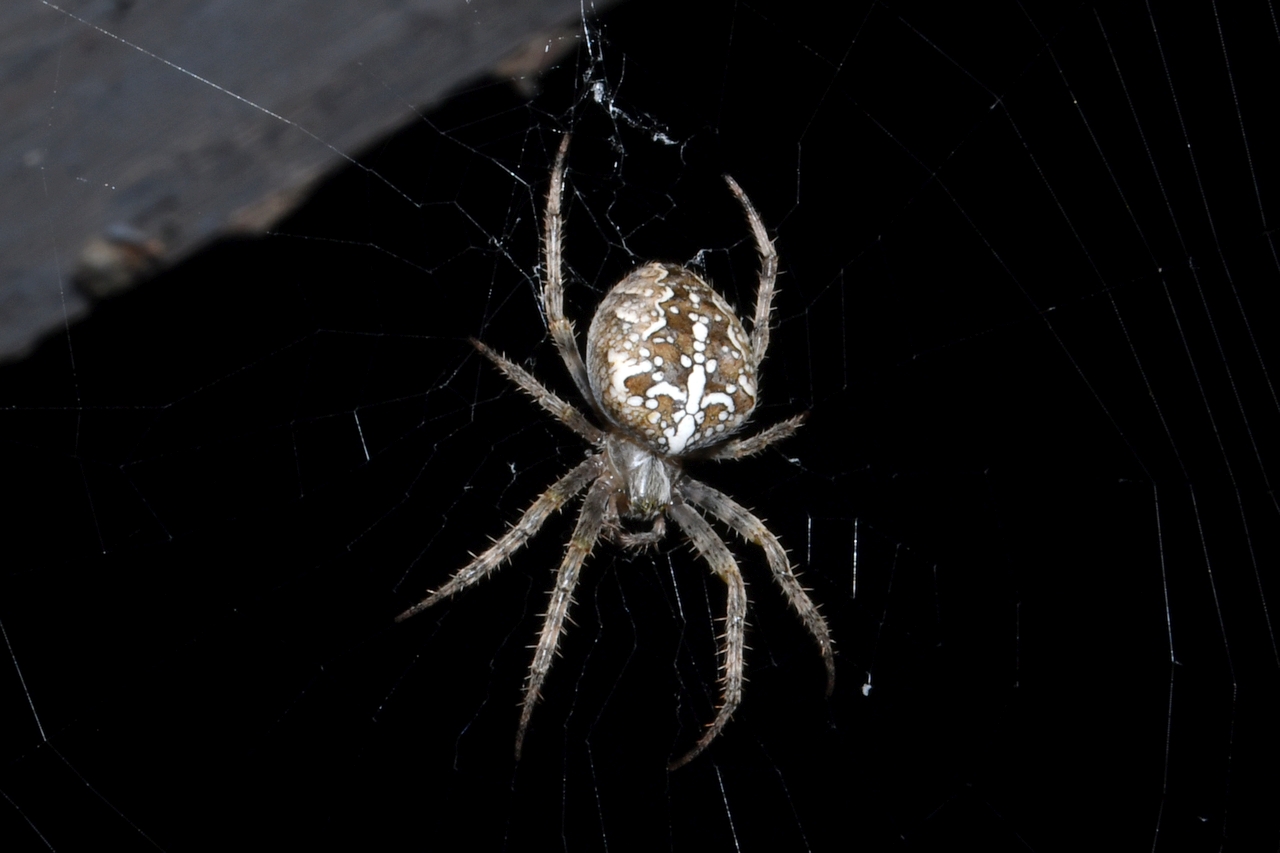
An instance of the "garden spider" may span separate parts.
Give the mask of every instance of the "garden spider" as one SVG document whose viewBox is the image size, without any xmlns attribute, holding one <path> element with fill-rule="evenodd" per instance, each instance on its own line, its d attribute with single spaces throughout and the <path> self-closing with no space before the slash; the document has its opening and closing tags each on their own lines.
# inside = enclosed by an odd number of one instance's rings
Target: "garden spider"
<svg viewBox="0 0 1280 853">
<path fill-rule="evenodd" d="M 762 222 L 741 187 L 729 176 L 724 179 L 744 209 L 761 261 L 754 323 L 749 335 L 727 302 L 695 273 L 680 265 L 651 262 L 634 270 L 611 289 L 599 305 L 588 332 L 586 364 L 578 350 L 572 323 L 564 316 L 562 254 L 564 164 L 570 137 L 566 134 L 555 157 L 545 211 L 543 305 L 553 340 L 579 391 L 603 429 L 540 383 L 531 373 L 474 339 L 474 346 L 538 404 L 595 447 L 595 451 L 546 490 L 506 533 L 432 594 L 396 617 L 401 622 L 489 576 L 536 534 L 548 517 L 585 488 L 587 493 L 554 585 L 525 687 L 514 755 L 519 759 L 526 730 L 552 662 L 584 560 L 602 534 L 631 548 L 656 545 L 664 536 L 666 515 L 673 519 L 728 589 L 722 665 L 722 701 L 714 720 L 693 748 L 668 766 L 672 771 L 694 759 L 718 736 L 738 706 L 742 695 L 747 597 L 743 578 L 729 549 L 698 510 L 703 510 L 763 549 L 774 578 L 817 643 L 827 669 L 827 695 L 833 690 L 835 672 L 829 627 L 793 573 L 780 542 L 755 515 L 723 493 L 682 473 L 685 459 L 723 460 L 752 455 L 795 432 L 806 416 L 794 416 L 747 438 L 729 438 L 744 425 L 757 400 L 757 370 L 767 349 L 778 258 Z M 622 529 L 622 518 L 651 524 L 650 529 L 637 533 Z"/>
</svg>

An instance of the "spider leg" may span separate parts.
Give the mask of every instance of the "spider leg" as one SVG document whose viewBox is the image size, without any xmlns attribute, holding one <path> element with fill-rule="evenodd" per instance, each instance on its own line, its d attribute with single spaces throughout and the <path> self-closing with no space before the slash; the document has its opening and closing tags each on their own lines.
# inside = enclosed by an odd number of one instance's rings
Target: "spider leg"
<svg viewBox="0 0 1280 853">
<path fill-rule="evenodd" d="M 450 580 L 423 600 L 401 613 L 394 621 L 401 622 L 487 577 L 498 568 L 536 534 L 548 517 L 601 473 L 602 456 L 594 455 L 577 466 L 545 491 L 510 529 L 489 548 L 456 573 Z"/>
<path fill-rule="evenodd" d="M 777 274 L 778 256 L 759 215 L 745 193 L 732 177 L 724 175 L 726 182 L 743 207 L 756 244 L 757 251 L 761 259 L 761 266 L 755 314 L 751 334 L 751 346 L 756 362 L 754 366 L 758 368 L 763 361 L 769 344 L 771 312 Z"/>
<path fill-rule="evenodd" d="M 543 385 L 529 372 L 472 337 L 471 343 L 502 371 L 504 375 L 532 397 L 536 403 L 560 421 L 564 423 L 589 442 L 598 443 L 603 440 L 604 433 L 587 420 L 574 406 L 563 400 Z"/>
<path fill-rule="evenodd" d="M 713 460 L 732 460 L 759 453 L 774 443 L 786 438 L 796 431 L 808 417 L 806 412 L 775 424 L 757 434 L 743 438 L 730 440 L 711 449 L 706 458 Z"/>
<path fill-rule="evenodd" d="M 564 183 L 564 165 L 570 137 L 567 133 L 562 140 L 555 159 L 549 187 L 543 227 L 545 279 L 543 286 L 543 299 L 549 330 L 559 352 L 583 399 L 594 405 L 588 375 L 575 338 L 573 324 L 564 315 L 562 260 L 563 240 L 563 223 L 561 208 Z"/>
<path fill-rule="evenodd" d="M 715 719 L 694 747 L 682 757 L 670 763 L 668 769 L 675 770 L 693 760 L 718 736 L 740 703 L 742 695 L 747 601 L 745 585 L 736 562 L 723 541 L 700 514 L 687 504 L 678 503 L 671 506 L 669 511 L 699 553 L 726 585 L 728 592 L 724 636 L 722 702 Z"/>
<path fill-rule="evenodd" d="M 521 716 L 515 744 L 515 758 L 519 760 L 525 733 L 533 711 L 540 698 L 540 689 L 553 662 L 558 642 L 582 565 L 599 537 L 605 524 L 613 484 L 608 477 L 601 477 L 593 484 L 586 497 L 564 559 L 558 571 L 525 687 Z"/>
<path fill-rule="evenodd" d="M 680 482 L 680 493 L 690 502 L 707 510 L 744 538 L 762 548 L 776 581 L 818 645 L 828 673 L 827 696 L 831 694 L 834 688 L 835 670 L 832 639 L 827 623 L 790 568 L 786 553 L 776 536 L 768 530 L 760 519 L 725 494 L 699 481 L 687 478 Z"/>
</svg>

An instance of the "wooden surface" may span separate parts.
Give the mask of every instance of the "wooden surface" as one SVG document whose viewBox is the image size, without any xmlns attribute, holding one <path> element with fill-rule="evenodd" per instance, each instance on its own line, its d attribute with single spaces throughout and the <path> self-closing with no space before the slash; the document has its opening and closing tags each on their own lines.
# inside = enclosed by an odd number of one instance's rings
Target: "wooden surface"
<svg viewBox="0 0 1280 853">
<path fill-rule="evenodd" d="M 314 181 L 467 81 L 491 73 L 528 78 L 537 73 L 537 63 L 571 41 L 581 7 L 577 0 L 371 0 L 265 4 L 247 0 L 123 0 L 23 1 L 0 5 L 0 112 L 0 350 L 0 362 L 22 356 L 47 333 L 86 314 L 96 298 L 118 291 L 228 232 L 260 232 L 294 205 Z"/>
</svg>

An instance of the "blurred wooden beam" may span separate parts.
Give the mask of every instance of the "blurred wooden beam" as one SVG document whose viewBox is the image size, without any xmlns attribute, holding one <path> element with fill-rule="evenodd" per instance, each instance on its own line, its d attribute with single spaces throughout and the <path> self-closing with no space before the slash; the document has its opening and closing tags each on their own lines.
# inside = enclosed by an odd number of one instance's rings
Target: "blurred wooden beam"
<svg viewBox="0 0 1280 853">
<path fill-rule="evenodd" d="M 305 3 L 262 3 L 255 0 L 24 0 L 0 6 L 0 80 L 4 80 L 0 135 L 0 362 L 22 356 L 44 335 L 86 314 L 95 299 L 124 288 L 230 231 L 260 231 L 291 209 L 319 178 L 471 79 L 501 73 L 524 87 L 546 61 L 573 47 L 583 5 L 577 0 L 309 0 Z"/>
</svg>

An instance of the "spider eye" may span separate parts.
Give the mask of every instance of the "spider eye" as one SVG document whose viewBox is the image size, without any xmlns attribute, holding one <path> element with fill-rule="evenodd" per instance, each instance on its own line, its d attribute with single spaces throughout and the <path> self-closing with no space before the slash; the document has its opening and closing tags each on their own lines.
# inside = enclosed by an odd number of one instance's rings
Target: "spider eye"
<svg viewBox="0 0 1280 853">
<path fill-rule="evenodd" d="M 587 369 L 594 397 L 612 420 L 658 452 L 675 456 L 718 442 L 741 427 L 756 404 L 755 354 L 751 350 L 751 339 L 726 301 L 698 276 L 682 266 L 652 262 L 633 271 L 606 294 L 593 319 L 587 340 Z"/>
</svg>

